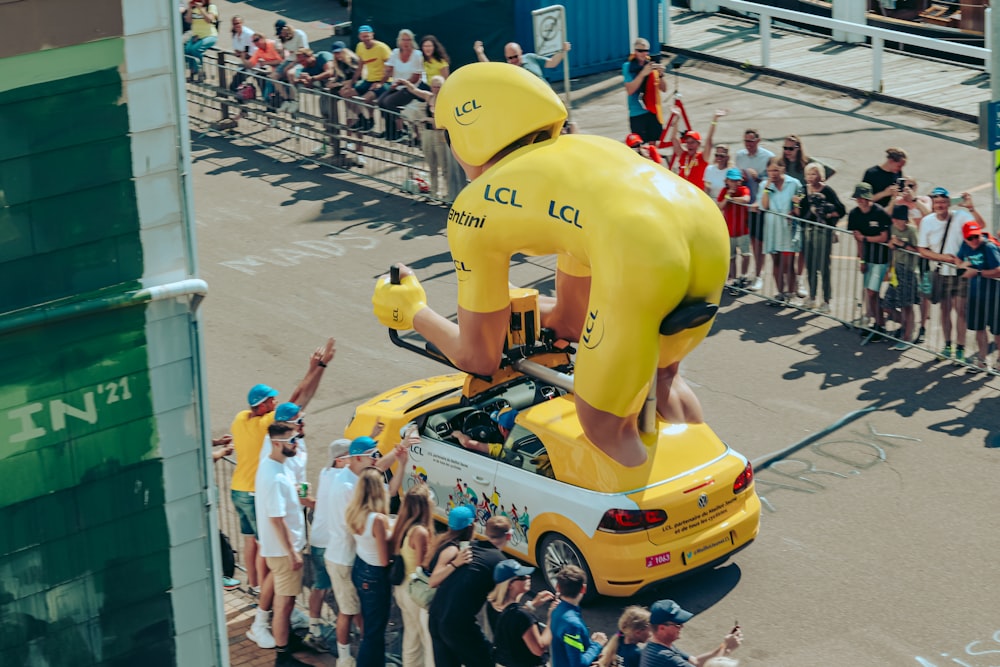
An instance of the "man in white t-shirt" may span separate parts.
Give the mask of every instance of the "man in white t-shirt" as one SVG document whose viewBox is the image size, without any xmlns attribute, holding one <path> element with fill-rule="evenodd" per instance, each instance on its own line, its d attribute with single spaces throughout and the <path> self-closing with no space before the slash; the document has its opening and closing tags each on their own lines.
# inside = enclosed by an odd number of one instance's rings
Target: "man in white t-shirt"
<svg viewBox="0 0 1000 667">
<path fill-rule="evenodd" d="M 351 441 L 346 465 L 332 477 L 329 495 L 324 497 L 322 507 L 317 503 L 317 511 L 324 514 L 329 539 L 325 546 L 324 558 L 338 608 L 336 627 L 337 639 L 337 665 L 351 667 L 354 663 L 350 653 L 350 625 L 352 621 L 361 629 L 360 602 L 351 575 L 356 553 L 354 534 L 347 525 L 345 510 L 353 497 L 354 487 L 361 472 L 372 466 L 385 472 L 398 460 L 400 464 L 399 470 L 404 470 L 408 457 L 409 447 L 420 442 L 419 435 L 414 431 L 387 455 L 380 458 L 377 438 L 382 429 L 382 424 L 378 422 L 371 436 L 361 436 Z M 388 486 L 390 497 L 398 493 L 403 475 L 394 475 Z"/>
<path fill-rule="evenodd" d="M 238 54 L 242 53 L 248 56 L 252 56 L 256 52 L 257 48 L 252 39 L 255 31 L 246 26 L 241 16 L 236 15 L 232 17 L 231 24 L 231 31 L 233 52 Z"/>
<path fill-rule="evenodd" d="M 303 641 L 308 647 L 327 653 L 329 649 L 323 637 L 321 615 L 323 602 L 327 591 L 331 589 L 332 583 L 326 567 L 325 554 L 326 547 L 330 540 L 329 518 L 333 480 L 340 470 L 346 466 L 351 441 L 347 439 L 339 439 L 331 442 L 329 454 L 330 466 L 321 469 L 315 495 L 315 505 L 310 534 L 310 555 L 315 573 L 315 580 L 309 598 L 309 632 Z"/>
<path fill-rule="evenodd" d="M 932 289 L 932 303 L 940 305 L 940 315 L 945 344 L 939 355 L 944 358 L 954 357 L 957 361 L 964 362 L 964 348 L 966 336 L 966 298 L 968 281 L 961 278 L 955 266 L 959 262 L 956 256 L 964 241 L 961 230 L 965 223 L 973 219 L 969 212 L 960 209 L 950 210 L 950 194 L 944 187 L 936 187 L 931 191 L 932 213 L 923 218 L 919 226 L 918 247 L 921 256 L 932 261 L 933 276 Z M 952 310 L 955 310 L 955 349 L 952 348 Z"/>
<path fill-rule="evenodd" d="M 776 155 L 772 152 L 759 146 L 760 136 L 756 129 L 749 128 L 744 131 L 744 148 L 737 151 L 735 159 L 736 167 L 744 172 L 746 186 L 750 189 L 751 197 L 751 204 L 756 202 L 758 185 L 766 175 L 766 166 L 769 159 Z M 762 274 L 764 267 L 764 257 L 762 241 L 763 237 L 763 214 L 758 211 L 749 211 L 748 222 L 750 230 L 752 252 L 755 259 L 755 279 L 748 288 L 752 291 L 759 291 L 763 285 Z"/>
<path fill-rule="evenodd" d="M 306 545 L 305 523 L 293 474 L 285 464 L 287 460 L 296 456 L 298 441 L 294 426 L 287 422 L 276 422 L 269 426 L 268 433 L 271 444 L 271 455 L 260 462 L 255 480 L 257 521 L 260 552 L 274 576 L 274 593 L 272 631 L 277 650 L 276 665 L 306 665 L 291 655 L 299 647 L 291 645 L 290 620 L 296 597 L 302 590 L 303 558 L 302 553 Z M 255 624 L 267 620 L 256 618 Z"/>
</svg>

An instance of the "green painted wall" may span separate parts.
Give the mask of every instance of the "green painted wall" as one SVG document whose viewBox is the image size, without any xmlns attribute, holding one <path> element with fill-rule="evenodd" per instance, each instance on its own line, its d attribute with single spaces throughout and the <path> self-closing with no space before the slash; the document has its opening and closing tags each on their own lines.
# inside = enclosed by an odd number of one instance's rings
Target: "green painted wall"
<svg viewBox="0 0 1000 667">
<path fill-rule="evenodd" d="M 0 335 L 0 530 L 0 666 L 174 665 L 175 652 L 163 462 L 159 455 L 146 344 L 146 307 L 130 307 Z M 137 288 L 144 269 L 132 172 L 128 116 L 122 89 L 123 38 L 0 59 L 0 200 L 0 328 L 6 313 L 60 299 L 83 299 Z M 15 86 L 8 74 L 14 71 L 44 75 Z"/>
<path fill-rule="evenodd" d="M 45 71 L 58 70 L 62 63 L 72 61 L 79 70 L 81 57 L 93 59 L 103 69 L 0 91 L 0 283 L 8 287 L 0 293 L 0 313 L 114 285 L 134 288 L 142 274 L 142 253 L 134 188 L 131 181 L 131 160 L 127 107 L 122 102 L 122 80 L 117 68 L 123 57 L 123 39 L 104 40 L 99 51 L 90 45 L 54 50 L 62 56 L 57 59 L 51 51 L 0 60 L 0 79 L 14 71 L 39 67 L 32 60 L 44 61 Z M 109 62 L 109 54 L 117 54 L 118 62 Z"/>
</svg>

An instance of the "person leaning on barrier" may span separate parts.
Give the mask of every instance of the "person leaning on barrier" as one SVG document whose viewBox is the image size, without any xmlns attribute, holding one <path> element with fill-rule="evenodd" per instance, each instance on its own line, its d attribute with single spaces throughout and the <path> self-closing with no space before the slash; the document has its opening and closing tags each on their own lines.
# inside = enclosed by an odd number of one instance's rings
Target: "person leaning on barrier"
<svg viewBox="0 0 1000 667">
<path fill-rule="evenodd" d="M 965 271 L 960 276 L 969 282 L 967 304 L 967 324 L 969 329 L 975 332 L 979 355 L 968 360 L 975 369 L 981 371 L 993 370 L 989 360 L 989 344 L 987 328 L 992 332 L 996 346 L 1000 351 L 1000 279 L 1000 251 L 995 240 L 989 236 L 982 225 L 977 220 L 964 223 L 962 230 L 964 242 L 957 255 L 959 262 L 956 267 Z"/>
<path fill-rule="evenodd" d="M 415 114 L 418 125 L 422 126 L 419 131 L 421 145 L 427 164 L 430 180 L 431 196 L 441 196 L 440 183 L 448 179 L 448 157 L 450 152 L 445 139 L 445 131 L 437 128 L 434 119 L 437 96 L 444 83 L 444 78 L 438 75 L 430 78 L 430 91 L 419 88 L 413 82 L 404 79 L 403 84 L 409 92 L 419 99 L 423 101 L 422 109 Z"/>
<path fill-rule="evenodd" d="M 944 187 L 935 187 L 930 194 L 933 212 L 923 218 L 919 226 L 918 246 L 921 256 L 931 261 L 932 279 L 932 303 L 940 305 L 941 326 L 944 337 L 944 346 L 939 356 L 946 359 L 954 357 L 957 361 L 964 362 L 966 333 L 966 301 L 968 282 L 958 276 L 956 256 L 963 243 L 962 231 L 963 225 L 978 216 L 970 195 L 963 193 L 962 208 L 951 209 L 950 193 Z M 953 310 L 955 314 L 954 331 L 952 321 Z M 952 348 L 953 334 L 956 347 Z"/>
<path fill-rule="evenodd" d="M 857 256 L 860 260 L 859 269 L 863 276 L 866 314 L 874 319 L 874 328 L 864 342 L 880 342 L 885 331 L 884 313 L 880 301 L 880 292 L 883 280 L 889 269 L 889 250 L 884 244 L 889 240 L 889 230 L 892 225 L 889 215 L 881 206 L 873 201 L 873 188 L 868 182 L 857 183 L 853 195 L 857 206 L 848 214 L 848 230 L 853 232 L 857 246 Z"/>
<path fill-rule="evenodd" d="M 374 39 L 374 29 L 369 25 L 363 25 L 358 28 L 359 43 L 355 47 L 362 66 L 356 70 L 350 82 L 350 87 L 345 86 L 340 95 L 346 99 L 360 98 L 366 104 L 372 104 L 376 98 L 388 89 L 388 74 L 385 65 L 391 55 L 391 48 L 383 42 Z M 371 130 L 374 126 L 374 120 L 365 109 L 361 108 L 357 122 L 350 128 L 360 131 Z"/>
<path fill-rule="evenodd" d="M 901 329 L 896 335 L 903 340 L 890 347 L 891 350 L 903 351 L 909 348 L 912 339 L 914 320 L 914 307 L 920 300 L 918 287 L 917 266 L 919 257 L 916 253 L 918 237 L 916 227 L 909 220 L 909 209 L 903 205 L 893 206 L 891 215 L 892 223 L 888 245 L 893 249 L 892 257 L 895 280 L 886 292 L 884 302 L 887 310 L 894 315 L 898 312 Z"/>
<path fill-rule="evenodd" d="M 306 33 L 300 29 L 294 28 L 282 19 L 275 22 L 275 27 L 279 40 L 277 44 L 279 52 L 282 53 L 283 59 L 281 63 L 275 67 L 272 73 L 273 78 L 279 82 L 277 90 L 283 100 L 288 100 L 291 93 L 291 88 L 290 84 L 294 78 L 297 65 L 296 55 L 299 49 L 311 47 Z"/>
<path fill-rule="evenodd" d="M 767 162 L 776 155 L 767 149 L 760 147 L 760 132 L 753 128 L 749 128 L 744 131 L 744 148 L 737 151 L 735 159 L 736 167 L 742 170 L 745 176 L 745 183 L 750 191 L 750 204 L 756 203 L 759 196 L 758 185 L 766 176 Z M 755 262 L 755 271 L 754 278 L 747 286 L 748 291 L 758 291 L 763 288 L 762 276 L 765 259 L 763 251 L 763 216 L 761 212 L 752 208 L 748 215 L 748 224 L 751 236 L 751 247 Z"/>
</svg>

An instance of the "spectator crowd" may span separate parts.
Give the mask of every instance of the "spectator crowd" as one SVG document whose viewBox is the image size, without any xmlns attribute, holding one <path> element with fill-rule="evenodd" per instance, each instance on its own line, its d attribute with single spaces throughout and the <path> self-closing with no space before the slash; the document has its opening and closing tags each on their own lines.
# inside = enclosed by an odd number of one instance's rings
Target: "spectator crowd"
<svg viewBox="0 0 1000 667">
<path fill-rule="evenodd" d="M 717 110 L 704 134 L 691 126 L 681 103 L 664 110 L 665 65 L 650 53 L 650 41 L 639 37 L 622 68 L 630 131 L 625 144 L 704 190 L 719 206 L 729 230 L 731 262 L 729 290 L 733 296 L 764 291 L 766 275 L 775 289 L 768 302 L 831 314 L 836 278 L 834 259 L 856 256 L 859 285 L 839 297 L 862 301 L 863 316 L 851 321 L 865 330 L 864 344 L 887 341 L 896 352 L 925 343 L 930 317 L 936 315 L 943 340 L 937 356 L 967 364 L 972 370 L 991 370 L 999 363 L 993 351 L 1000 338 L 1000 254 L 969 192 L 954 196 L 939 185 L 924 196 L 907 168 L 908 154 L 903 148 L 888 147 L 884 160 L 866 170 L 852 190 L 848 206 L 828 183 L 835 169 L 809 155 L 800 136 L 789 133 L 773 151 L 764 146 L 757 128 L 743 131 L 743 146 L 733 152 L 714 137 L 726 111 Z M 278 19 L 273 40 L 247 26 L 239 15 L 231 18 L 232 49 L 244 66 L 229 86 L 235 89 L 257 79 L 263 96 L 277 113 L 297 113 L 296 91 L 302 87 L 322 89 L 345 101 L 349 116 L 343 121 L 349 133 L 422 147 L 430 183 L 420 182 L 422 192 L 453 200 L 468 180 L 434 120 L 438 92 L 451 71 L 448 51 L 432 33 L 419 38 L 407 28 L 398 31 L 395 49 L 376 39 L 372 25 L 358 26 L 355 50 L 336 40 L 329 51 L 312 51 L 304 31 Z M 201 56 L 217 42 L 220 18 L 215 5 L 205 0 L 191 0 L 182 14 L 191 31 L 183 50 L 193 77 L 201 76 Z M 504 61 L 538 75 L 561 64 L 572 46 L 568 42 L 550 58 L 527 52 L 514 42 L 504 45 Z M 482 41 L 471 44 L 477 61 L 490 61 Z M 972 331 L 976 350 L 967 349 L 968 331 Z M 360 141 L 348 145 L 360 155 Z"/>
<path fill-rule="evenodd" d="M 729 147 L 714 140 L 715 131 L 725 111 L 716 111 L 704 136 L 693 128 L 680 129 L 688 117 L 679 101 L 667 114 L 661 109 L 661 93 L 666 91 L 663 65 L 649 59 L 649 41 L 639 37 L 622 69 L 631 130 L 626 145 L 667 167 L 714 198 L 722 212 L 730 235 L 730 295 L 763 291 L 768 258 L 775 291 L 769 302 L 830 313 L 833 294 L 832 263 L 836 243 L 844 242 L 837 255 L 858 260 L 863 316 L 853 322 L 864 328 L 864 344 L 895 340 L 890 349 L 901 351 L 924 342 L 930 317 L 936 305 L 943 343 L 937 356 L 967 364 L 974 371 L 992 370 L 1000 362 L 993 356 L 1000 343 L 1000 250 L 968 191 L 954 197 L 945 187 L 935 186 L 927 196 L 918 194 L 918 183 L 906 169 L 909 157 L 903 148 L 887 147 L 883 161 L 865 170 L 852 190 L 850 212 L 827 182 L 836 172 L 829 166 L 809 156 L 800 137 L 791 133 L 783 138 L 780 155 L 762 146 L 760 132 L 753 127 L 743 130 L 743 146 L 731 157 Z M 969 330 L 975 335 L 975 352 L 965 349 Z"/>
<path fill-rule="evenodd" d="M 406 667 L 541 667 L 585 667 L 596 662 L 603 666 L 654 667 L 665 665 L 736 665 L 727 656 L 742 644 L 742 630 L 736 625 L 713 649 L 691 656 L 676 645 L 684 625 L 694 616 L 672 600 L 660 600 L 648 608 L 627 606 L 610 640 L 603 632 L 588 630 L 579 608 L 589 586 L 585 570 L 568 564 L 557 573 L 555 590 L 532 591 L 533 569 L 505 556 L 501 550 L 514 532 L 510 517 L 500 513 L 489 518 L 480 539 L 475 539 L 476 515 L 469 505 L 454 506 L 447 515 L 447 528 L 438 534 L 433 524 L 431 493 L 424 482 L 414 483 L 401 498 L 398 514 L 391 513 L 391 499 L 399 497 L 402 475 L 391 474 L 406 467 L 410 448 L 421 441 L 413 423 L 401 429 L 398 443 L 381 456 L 377 441 L 385 428 L 379 421 L 369 435 L 332 441 L 314 490 L 306 479 L 306 411 L 335 353 L 333 338 L 310 355 L 307 371 L 286 402 L 277 403 L 278 391 L 265 384 L 254 385 L 247 394 L 247 407 L 235 416 L 228 434 L 214 440 L 216 459 L 236 452 L 230 492 L 239 520 L 248 591 L 259 599 L 254 619 L 246 635 L 262 649 L 275 650 L 275 665 L 305 665 L 293 654 L 304 651 L 336 654 L 338 667 L 385 665 L 386 633 L 394 600 L 402 620 L 402 664 Z M 322 607 L 330 591 L 337 606 L 335 628 L 326 628 Z M 222 583 L 230 591 L 239 585 L 228 568 Z M 308 615 L 295 606 L 306 584 Z M 352 628 L 360 639 L 356 655 L 352 653 Z M 223 556 L 231 548 L 223 535 Z M 336 637 L 334 647 L 324 637 Z"/>
<path fill-rule="evenodd" d="M 403 478 L 390 472 L 394 465 L 404 466 L 419 435 L 405 427 L 389 454 L 379 455 L 380 424 L 367 436 L 332 442 L 314 490 L 306 480 L 305 412 L 335 354 L 332 338 L 310 356 L 307 372 L 285 402 L 278 404 L 276 389 L 256 384 L 220 445 L 237 455 L 230 493 L 239 518 L 248 589 L 258 596 L 258 608 L 247 636 L 263 649 L 275 649 L 277 665 L 304 664 L 292 655 L 299 651 L 336 652 L 338 666 L 385 664 L 385 637 L 393 601 L 403 620 L 403 667 L 503 665 L 509 667 L 612 665 L 654 667 L 669 665 L 725 666 L 744 638 L 738 624 L 712 649 L 692 656 L 676 645 L 692 614 L 670 599 L 626 608 L 610 638 L 585 626 L 579 607 L 589 585 L 584 570 L 568 564 L 557 574 L 555 591 L 532 591 L 532 569 L 501 553 L 513 527 L 505 515 L 490 517 L 482 539 L 474 539 L 475 513 L 463 505 L 450 510 L 446 531 L 435 532 L 429 489 L 418 483 L 403 494 L 398 515 L 389 511 Z M 906 150 L 894 146 L 854 184 L 848 206 L 828 183 L 835 169 L 809 156 L 799 135 L 784 136 L 779 155 L 763 146 L 758 129 L 744 129 L 742 147 L 734 151 L 715 137 L 726 111 L 716 111 L 705 133 L 680 126 L 687 120 L 683 107 L 662 108 L 664 66 L 649 56 L 650 42 L 640 37 L 622 68 L 630 130 L 625 144 L 705 191 L 717 203 L 730 233 L 730 294 L 763 291 L 768 268 L 776 290 L 770 302 L 831 313 L 833 253 L 856 257 L 862 288 L 866 344 L 892 339 L 897 351 L 923 342 L 935 305 L 944 342 L 938 355 L 983 371 L 993 369 L 993 349 L 1000 344 L 1000 249 L 967 191 L 955 197 L 939 185 L 923 196 L 908 171 Z M 279 19 L 272 39 L 231 18 L 232 47 L 243 67 L 234 88 L 259 77 L 262 95 L 277 113 L 298 113 L 297 90 L 312 87 L 328 91 L 347 103 L 350 132 L 423 146 L 433 195 L 454 198 L 466 180 L 434 118 L 438 91 L 451 72 L 448 52 L 435 36 L 399 30 L 394 49 L 376 39 L 372 25 L 359 26 L 355 50 L 336 40 L 329 51 L 311 49 L 305 32 Z M 192 34 L 183 49 L 193 79 L 202 76 L 202 54 L 218 42 L 218 8 L 206 0 L 191 0 L 183 14 Z M 546 59 L 511 42 L 504 47 L 505 62 L 539 76 L 562 62 L 572 45 Z M 335 647 L 326 642 L 321 609 L 330 591 L 336 602 Z M 294 606 L 309 570 L 308 615 Z M 481 41 L 471 46 L 478 60 L 489 61 Z M 227 568 L 224 586 L 234 588 L 233 570 Z M 362 640 L 352 656 L 352 629 Z"/>
</svg>

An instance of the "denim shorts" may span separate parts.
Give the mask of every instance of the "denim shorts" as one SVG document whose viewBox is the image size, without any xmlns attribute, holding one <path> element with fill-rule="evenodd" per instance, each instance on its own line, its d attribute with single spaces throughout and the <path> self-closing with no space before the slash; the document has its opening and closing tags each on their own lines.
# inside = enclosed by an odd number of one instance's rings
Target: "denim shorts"
<svg viewBox="0 0 1000 667">
<path fill-rule="evenodd" d="M 313 546 L 310 547 L 310 557 L 312 560 L 314 571 L 315 571 L 313 589 L 318 590 L 328 590 L 332 588 L 332 583 L 326 568 L 326 563 L 324 558 L 325 548 Z"/>
<path fill-rule="evenodd" d="M 875 292 L 879 292 L 884 278 L 889 268 L 889 264 L 879 264 L 867 263 L 864 278 L 864 285 L 865 289 Z"/>
<path fill-rule="evenodd" d="M 231 490 L 231 497 L 238 516 L 240 521 L 240 531 L 242 535 L 251 535 L 257 538 L 257 530 L 255 510 L 255 496 L 250 492 Z"/>
</svg>

